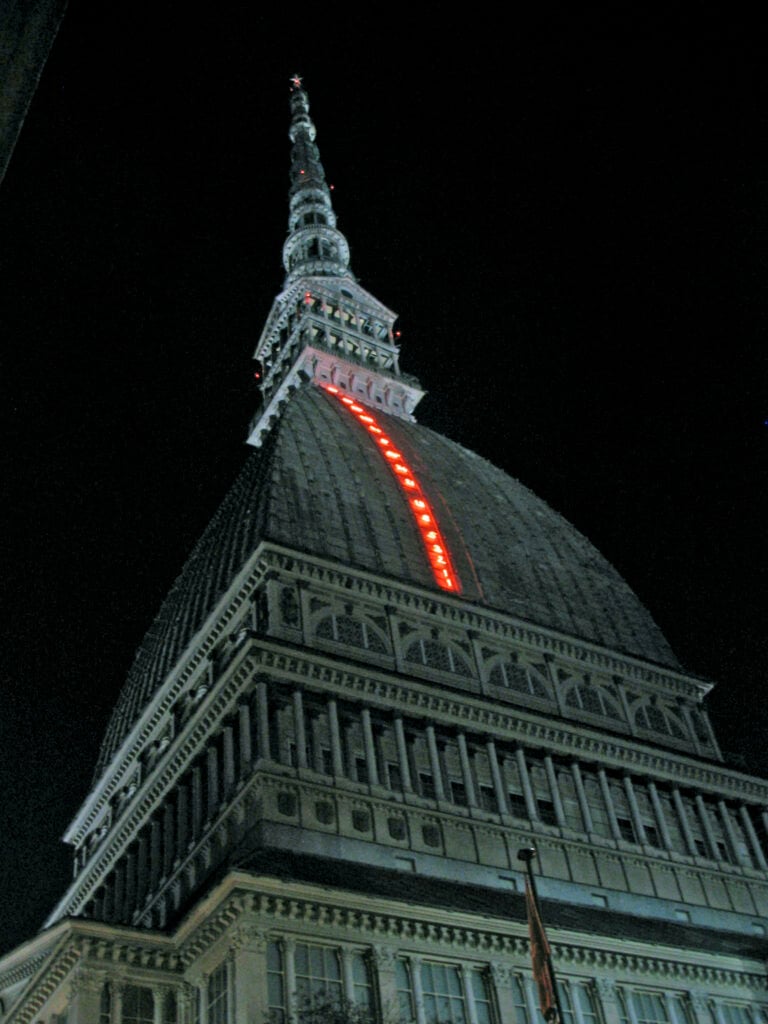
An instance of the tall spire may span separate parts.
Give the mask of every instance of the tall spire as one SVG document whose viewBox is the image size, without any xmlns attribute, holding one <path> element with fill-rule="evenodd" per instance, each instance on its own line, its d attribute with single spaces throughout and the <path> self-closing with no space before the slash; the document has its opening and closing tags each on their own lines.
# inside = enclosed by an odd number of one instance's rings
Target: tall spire
<svg viewBox="0 0 768 1024">
<path fill-rule="evenodd" d="M 324 387 L 333 386 L 367 405 L 400 418 L 413 420 L 413 410 L 424 393 L 416 379 L 400 371 L 398 333 L 394 331 L 395 314 L 359 285 L 349 266 L 349 245 L 337 227 L 329 190 L 315 141 L 316 129 L 309 115 L 309 101 L 299 75 L 291 77 L 291 157 L 288 236 L 283 247 L 283 262 L 287 272 L 283 290 L 276 298 L 253 356 L 262 363 L 261 386 L 263 404 L 249 426 L 248 443 L 259 447 L 294 391 L 309 381 Z"/>
<path fill-rule="evenodd" d="M 292 144 L 290 178 L 290 194 L 289 233 L 283 248 L 283 263 L 287 272 L 286 287 L 304 275 L 354 278 L 349 267 L 349 248 L 345 237 L 337 228 L 328 185 L 315 141 L 316 128 L 309 115 L 309 100 L 299 75 L 291 77 L 291 95 L 290 100 L 292 119 L 289 134 Z"/>
</svg>

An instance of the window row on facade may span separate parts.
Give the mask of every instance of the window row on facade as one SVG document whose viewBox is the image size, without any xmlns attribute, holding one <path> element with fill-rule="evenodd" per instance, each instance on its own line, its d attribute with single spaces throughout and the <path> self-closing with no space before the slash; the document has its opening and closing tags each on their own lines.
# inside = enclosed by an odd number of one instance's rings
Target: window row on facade
<svg viewBox="0 0 768 1024">
<path fill-rule="evenodd" d="M 390 1024 L 538 1024 L 541 1019 L 536 987 L 529 972 L 505 966 L 402 951 L 383 965 L 371 948 L 306 941 L 300 937 L 278 937 L 267 942 L 258 973 L 264 1024 L 302 1024 L 302 1020 L 336 1019 L 338 1011 L 346 1008 L 349 1019 Z M 558 995 L 564 1024 L 765 1024 L 766 1007 L 757 1002 L 696 994 L 651 985 L 639 986 L 561 974 L 558 978 Z M 228 956 L 198 984 L 148 986 L 119 979 L 107 979 L 101 991 L 98 1024 L 236 1024 L 252 1017 L 244 1006 L 236 1007 L 236 961 Z M 45 1024 L 67 1024 L 67 1011 L 48 1019 Z"/>
<path fill-rule="evenodd" d="M 460 815 L 491 816 L 532 828 L 554 827 L 575 835 L 638 846 L 660 854 L 677 853 L 737 867 L 766 869 L 765 839 L 768 822 L 763 810 L 633 775 L 616 773 L 596 764 L 571 760 L 459 730 L 444 730 L 426 722 L 385 713 L 313 693 L 271 684 L 262 679 L 190 768 L 129 849 L 98 896 L 92 912 L 109 920 L 131 922 L 204 834 L 238 788 L 247 780 L 257 763 L 264 768 L 271 763 L 338 784 L 355 784 L 380 797 L 396 793 L 398 801 L 428 802 Z M 326 800 L 320 812 L 332 823 L 335 806 Z M 86 850 L 75 868 L 80 868 L 91 851 Z"/>
</svg>

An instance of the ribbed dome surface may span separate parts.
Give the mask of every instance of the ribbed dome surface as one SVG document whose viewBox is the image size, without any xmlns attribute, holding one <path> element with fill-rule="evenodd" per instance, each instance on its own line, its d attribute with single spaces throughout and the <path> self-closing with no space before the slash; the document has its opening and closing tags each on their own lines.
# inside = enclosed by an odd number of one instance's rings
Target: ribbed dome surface
<svg viewBox="0 0 768 1024">
<path fill-rule="evenodd" d="M 192 553 L 138 651 L 106 733 L 97 768 L 101 772 L 175 662 L 260 540 L 268 540 L 355 567 L 438 590 L 404 497 L 368 434 L 334 399 L 309 384 L 294 395 L 263 447 L 254 452 Z M 462 598 L 612 649 L 675 668 L 678 663 L 656 624 L 623 579 L 578 531 L 521 484 L 475 454 L 424 427 L 378 414 L 420 481 L 440 525 L 462 585 Z"/>
</svg>

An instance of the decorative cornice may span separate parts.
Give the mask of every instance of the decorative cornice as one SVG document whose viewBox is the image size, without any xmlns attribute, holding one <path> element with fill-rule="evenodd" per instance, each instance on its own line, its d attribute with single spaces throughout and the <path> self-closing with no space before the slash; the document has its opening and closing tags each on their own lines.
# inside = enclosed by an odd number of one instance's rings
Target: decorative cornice
<svg viewBox="0 0 768 1024">
<path fill-rule="evenodd" d="M 134 770 L 137 758 L 164 724 L 179 695 L 189 689 L 201 670 L 207 670 L 209 656 L 231 622 L 242 609 L 260 583 L 268 567 L 263 563 L 257 550 L 217 606 L 205 625 L 191 640 L 184 654 L 164 685 L 158 689 L 103 776 L 98 786 L 83 806 L 64 837 L 65 841 L 77 846 L 94 827 L 125 779 Z"/>
</svg>

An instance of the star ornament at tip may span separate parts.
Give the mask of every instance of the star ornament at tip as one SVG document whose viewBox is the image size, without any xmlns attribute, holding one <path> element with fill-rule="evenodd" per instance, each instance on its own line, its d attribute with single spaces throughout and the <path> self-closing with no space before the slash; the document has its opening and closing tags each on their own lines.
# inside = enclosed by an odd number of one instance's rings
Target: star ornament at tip
<svg viewBox="0 0 768 1024">
<path fill-rule="evenodd" d="M 297 74 L 291 75 L 290 81 L 293 87 L 300 90 L 302 83 L 302 78 Z"/>
</svg>

